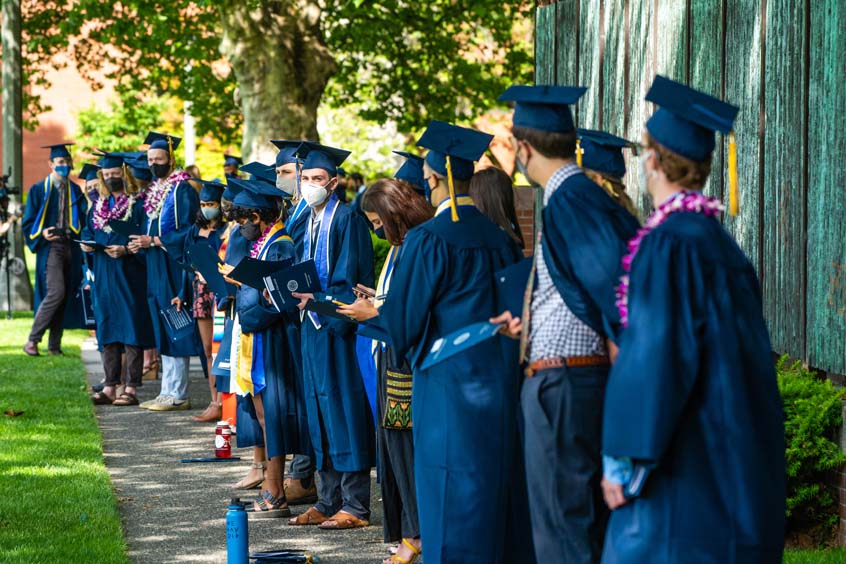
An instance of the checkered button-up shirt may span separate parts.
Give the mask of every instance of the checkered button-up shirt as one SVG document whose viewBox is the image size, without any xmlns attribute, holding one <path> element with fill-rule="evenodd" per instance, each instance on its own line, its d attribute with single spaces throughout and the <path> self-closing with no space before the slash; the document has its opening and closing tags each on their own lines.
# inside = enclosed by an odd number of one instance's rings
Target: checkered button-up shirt
<svg viewBox="0 0 846 564">
<path fill-rule="evenodd" d="M 542 246 L 539 239 L 536 251 L 536 283 L 532 295 L 529 334 L 529 362 L 544 359 L 562 357 L 601 355 L 606 353 L 603 338 L 577 317 L 567 306 L 554 284 L 545 261 Z M 552 175 L 545 187 L 544 198 L 545 206 L 551 197 L 567 178 L 582 171 L 576 164 L 569 164 L 561 167 Z"/>
</svg>

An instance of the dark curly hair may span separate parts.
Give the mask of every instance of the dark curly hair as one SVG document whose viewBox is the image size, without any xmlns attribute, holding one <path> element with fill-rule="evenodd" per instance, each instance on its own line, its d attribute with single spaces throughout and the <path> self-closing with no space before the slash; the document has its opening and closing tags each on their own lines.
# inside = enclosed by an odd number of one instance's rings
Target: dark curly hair
<svg viewBox="0 0 846 564">
<path fill-rule="evenodd" d="M 251 220 L 254 214 L 258 214 L 260 221 L 269 224 L 275 223 L 279 218 L 280 214 L 279 210 L 273 209 L 259 209 L 239 207 L 232 207 L 226 217 L 231 221 L 239 221 L 240 219 Z"/>
</svg>

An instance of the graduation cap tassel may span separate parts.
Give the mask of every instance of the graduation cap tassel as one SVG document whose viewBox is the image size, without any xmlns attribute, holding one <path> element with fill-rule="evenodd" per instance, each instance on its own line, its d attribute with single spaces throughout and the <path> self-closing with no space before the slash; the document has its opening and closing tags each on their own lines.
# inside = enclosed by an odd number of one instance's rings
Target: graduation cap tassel
<svg viewBox="0 0 846 564">
<path fill-rule="evenodd" d="M 734 132 L 733 131 L 728 134 L 728 161 L 729 183 L 729 212 L 731 216 L 735 216 L 739 213 L 738 190 L 738 177 L 737 162 L 736 141 Z"/>
<path fill-rule="evenodd" d="M 456 199 L 450 156 L 446 155 L 446 164 L 448 185 L 450 201 L 452 222 L 458 222 L 459 218 L 457 208 Z"/>
<path fill-rule="evenodd" d="M 175 160 L 174 157 L 173 144 L 172 139 L 170 135 L 167 135 L 169 154 L 171 161 L 171 162 L 173 166 Z"/>
<path fill-rule="evenodd" d="M 577 167 L 582 168 L 582 156 L 583 150 L 582 152 L 580 140 L 578 137 L 576 140 L 576 152 L 575 150 Z"/>
</svg>

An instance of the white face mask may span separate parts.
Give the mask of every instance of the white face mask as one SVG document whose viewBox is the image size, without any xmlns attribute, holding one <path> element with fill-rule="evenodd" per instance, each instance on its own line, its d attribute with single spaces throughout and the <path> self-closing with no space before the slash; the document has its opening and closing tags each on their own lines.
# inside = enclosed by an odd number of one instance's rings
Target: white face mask
<svg viewBox="0 0 846 564">
<path fill-rule="evenodd" d="M 320 206 L 327 198 L 329 193 L 326 186 L 324 186 L 311 182 L 301 184 L 300 188 L 302 195 L 306 202 L 311 207 Z"/>
<path fill-rule="evenodd" d="M 289 178 L 281 177 L 277 176 L 276 181 L 276 187 L 281 191 L 290 196 L 294 195 L 296 192 L 296 178 Z"/>
</svg>

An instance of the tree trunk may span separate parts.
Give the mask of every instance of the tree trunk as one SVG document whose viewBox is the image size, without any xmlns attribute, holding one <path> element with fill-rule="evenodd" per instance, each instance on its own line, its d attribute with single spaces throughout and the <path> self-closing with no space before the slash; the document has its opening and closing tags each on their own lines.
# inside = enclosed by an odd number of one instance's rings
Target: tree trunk
<svg viewBox="0 0 846 564">
<path fill-rule="evenodd" d="M 277 150 L 269 143 L 270 139 L 304 139 L 317 140 L 317 109 L 324 90 L 335 69 L 334 59 L 325 44 L 320 27 L 320 10 L 316 1 L 302 0 L 263 0 L 259 2 L 244 2 L 237 0 L 227 0 L 221 7 L 223 35 L 220 50 L 232 65 L 238 84 L 238 92 L 244 120 L 242 151 L 245 161 L 256 160 L 271 162 Z"/>
</svg>

